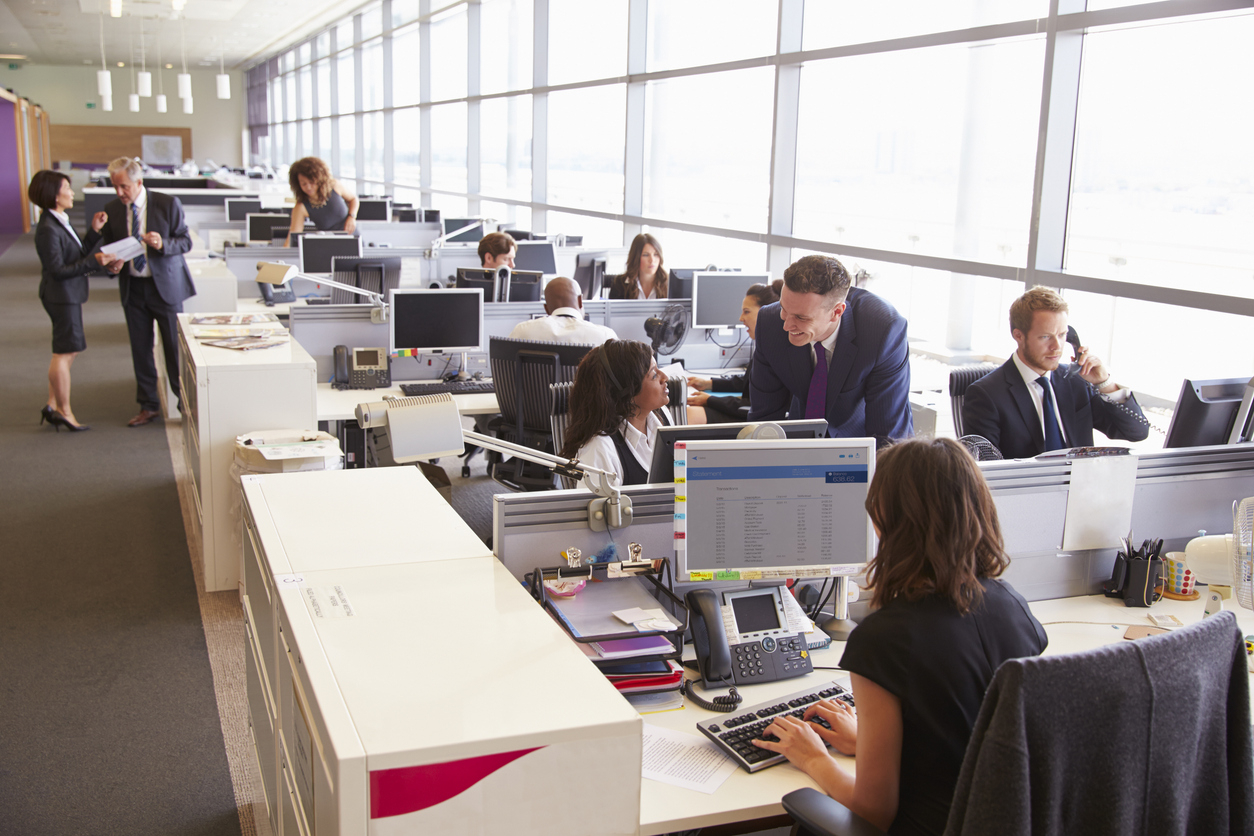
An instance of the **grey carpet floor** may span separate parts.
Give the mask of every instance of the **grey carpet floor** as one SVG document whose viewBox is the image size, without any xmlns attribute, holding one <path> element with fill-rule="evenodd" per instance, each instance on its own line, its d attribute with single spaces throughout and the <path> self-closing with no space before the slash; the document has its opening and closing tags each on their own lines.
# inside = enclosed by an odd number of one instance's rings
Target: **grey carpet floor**
<svg viewBox="0 0 1254 836">
<path fill-rule="evenodd" d="M 96 278 L 84 314 L 88 348 L 74 363 L 73 405 L 77 417 L 94 429 L 74 435 L 39 426 L 39 410 L 46 400 L 51 326 L 37 298 L 39 266 L 29 234 L 0 255 L 0 345 L 6 360 L 0 367 L 0 605 L 0 834 L 43 834 L 239 834 L 241 829 L 230 777 L 169 451 L 160 423 L 130 430 L 124 424 L 137 410 L 126 331 L 115 282 Z"/>
</svg>

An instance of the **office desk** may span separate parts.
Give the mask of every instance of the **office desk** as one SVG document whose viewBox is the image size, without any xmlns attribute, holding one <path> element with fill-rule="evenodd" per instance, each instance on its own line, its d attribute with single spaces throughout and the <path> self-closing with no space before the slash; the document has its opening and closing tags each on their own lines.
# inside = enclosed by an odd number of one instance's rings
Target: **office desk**
<svg viewBox="0 0 1254 836">
<path fill-rule="evenodd" d="M 405 396 L 399 385 L 385 389 L 363 390 L 335 390 L 330 382 L 319 382 L 317 386 L 317 408 L 319 421 L 334 421 L 355 420 L 355 409 L 358 404 L 383 400 L 386 397 L 400 398 Z M 495 393 L 454 394 L 452 395 L 461 415 L 494 414 L 500 412 Z M 411 381 L 417 383 L 422 381 Z"/>
</svg>

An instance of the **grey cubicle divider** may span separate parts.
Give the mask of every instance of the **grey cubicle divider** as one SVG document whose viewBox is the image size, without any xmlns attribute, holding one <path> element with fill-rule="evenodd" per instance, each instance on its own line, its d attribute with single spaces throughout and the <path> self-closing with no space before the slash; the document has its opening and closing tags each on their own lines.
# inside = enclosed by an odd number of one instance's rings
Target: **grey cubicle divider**
<svg viewBox="0 0 1254 836">
<path fill-rule="evenodd" d="M 1060 551 L 1071 467 L 1065 460 L 1017 460 L 981 463 L 995 500 L 1011 564 L 1004 576 L 1029 601 L 1098 593 L 1111 571 L 1116 549 Z M 1166 550 L 1179 550 L 1202 529 L 1214 534 L 1232 531 L 1232 502 L 1254 494 L 1254 444 L 1191 448 L 1143 452 L 1138 459 L 1132 523 L 1134 539 L 1164 538 Z M 584 490 L 523 494 L 502 494 L 494 497 L 494 552 L 519 578 L 537 558 L 546 559 L 572 544 L 586 553 L 600 549 L 610 538 L 587 528 L 587 505 L 592 495 Z M 630 542 L 642 543 L 646 556 L 673 556 L 673 484 L 626 487 L 635 504 L 636 523 L 613 534 L 620 549 Z"/>
<path fill-rule="evenodd" d="M 441 229 L 439 224 L 411 223 L 401 223 L 386 221 L 357 221 L 356 228 L 365 246 L 384 244 L 392 248 L 426 248 L 439 236 Z"/>
</svg>

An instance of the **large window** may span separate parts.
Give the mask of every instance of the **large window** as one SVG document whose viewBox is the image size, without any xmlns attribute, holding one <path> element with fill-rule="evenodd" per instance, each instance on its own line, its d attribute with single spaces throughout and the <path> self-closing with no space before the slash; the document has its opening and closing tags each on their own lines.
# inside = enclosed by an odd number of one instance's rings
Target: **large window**
<svg viewBox="0 0 1254 836">
<path fill-rule="evenodd" d="M 1146 402 L 1175 399 L 1182 379 L 1254 375 L 1248 318 L 1254 311 L 1254 122 L 1254 2 L 1093 0 L 1052 4 L 1046 0 L 885 0 L 873 3 L 824 0 L 381 0 L 259 62 L 249 83 L 267 95 L 265 134 L 253 139 L 254 161 L 281 167 L 303 154 L 320 154 L 341 178 L 363 193 L 387 192 L 454 217 L 481 215 L 518 229 L 583 236 L 584 245 L 621 252 L 637 232 L 649 231 L 661 240 L 669 267 L 714 265 L 781 274 L 791 260 L 810 251 L 835 255 L 909 319 L 911 344 L 955 354 L 1005 357 L 1012 348 L 1006 308 L 1027 284 L 1061 287 L 1083 340 Z M 1163 353 L 1162 333 L 1188 334 L 1179 350 Z"/>
</svg>

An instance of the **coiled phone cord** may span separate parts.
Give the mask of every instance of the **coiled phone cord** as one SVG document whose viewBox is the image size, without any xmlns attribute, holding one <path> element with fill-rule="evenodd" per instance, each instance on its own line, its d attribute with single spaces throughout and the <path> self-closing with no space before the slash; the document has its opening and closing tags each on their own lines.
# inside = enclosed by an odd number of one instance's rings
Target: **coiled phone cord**
<svg viewBox="0 0 1254 836">
<path fill-rule="evenodd" d="M 716 697 L 711 702 L 696 694 L 693 688 L 694 680 L 685 680 L 681 685 L 680 690 L 681 694 L 688 697 L 694 704 L 707 710 L 718 712 L 730 712 L 736 709 L 742 701 L 742 697 L 734 685 L 730 686 L 728 695 Z"/>
</svg>

